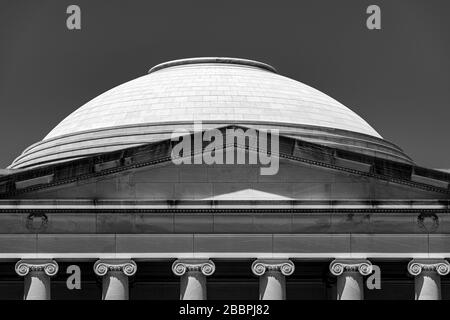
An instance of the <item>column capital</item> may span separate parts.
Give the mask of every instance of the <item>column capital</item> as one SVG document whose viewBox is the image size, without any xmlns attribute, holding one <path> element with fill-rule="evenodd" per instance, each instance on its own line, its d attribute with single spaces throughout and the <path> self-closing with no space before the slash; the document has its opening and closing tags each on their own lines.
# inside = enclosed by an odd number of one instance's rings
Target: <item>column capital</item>
<svg viewBox="0 0 450 320">
<path fill-rule="evenodd" d="M 135 262 L 131 260 L 97 260 L 94 265 L 94 271 L 97 276 L 102 276 L 106 275 L 110 271 L 119 271 L 123 272 L 127 276 L 131 276 L 135 274 L 137 270 L 137 266 Z"/>
<path fill-rule="evenodd" d="M 286 276 L 292 275 L 295 269 L 294 263 L 290 260 L 284 259 L 286 260 L 272 259 L 258 259 L 253 262 L 251 268 L 253 273 L 257 276 L 262 276 L 265 272 L 270 271 L 277 271 Z"/>
<path fill-rule="evenodd" d="M 370 261 L 363 259 L 336 259 L 330 263 L 329 269 L 331 273 L 335 276 L 339 276 L 346 272 L 359 272 L 361 275 L 366 276 L 372 273 L 372 264 Z"/>
<path fill-rule="evenodd" d="M 443 259 L 412 259 L 408 264 L 408 271 L 411 275 L 415 276 L 419 275 L 423 271 L 433 271 L 437 273 L 442 276 L 446 275 L 450 273 L 450 263 Z"/>
<path fill-rule="evenodd" d="M 186 272 L 193 271 L 200 271 L 203 275 L 208 276 L 212 275 L 215 271 L 215 265 L 212 260 L 202 259 L 181 259 L 175 261 L 172 265 L 172 270 L 175 275 L 180 276 L 184 275 Z"/>
<path fill-rule="evenodd" d="M 25 260 L 21 260 L 16 263 L 15 268 L 15 272 L 20 276 L 26 276 L 31 271 L 42 271 L 48 276 L 53 276 L 57 274 L 59 267 L 55 260 L 41 260 L 27 259 Z"/>
</svg>

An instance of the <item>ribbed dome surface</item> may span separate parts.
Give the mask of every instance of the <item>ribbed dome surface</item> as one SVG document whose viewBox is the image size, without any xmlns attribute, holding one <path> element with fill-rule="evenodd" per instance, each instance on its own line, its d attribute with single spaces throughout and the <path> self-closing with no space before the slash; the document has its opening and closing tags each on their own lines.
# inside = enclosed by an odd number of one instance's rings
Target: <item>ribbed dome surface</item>
<svg viewBox="0 0 450 320">
<path fill-rule="evenodd" d="M 364 120 L 345 106 L 323 93 L 307 85 L 277 74 L 272 67 L 255 61 L 229 58 L 196 58 L 168 62 L 152 68 L 148 74 L 118 86 L 100 95 L 73 112 L 60 123 L 40 142 L 29 147 L 12 163 L 11 168 L 34 166 L 51 162 L 66 160 L 119 149 L 169 138 L 172 130 L 178 127 L 191 128 L 194 121 L 202 121 L 204 128 L 235 124 L 258 128 L 277 128 L 284 134 L 346 149 L 357 149 L 366 153 L 379 152 L 377 154 L 410 161 L 397 147 L 383 140 L 380 135 Z"/>
</svg>

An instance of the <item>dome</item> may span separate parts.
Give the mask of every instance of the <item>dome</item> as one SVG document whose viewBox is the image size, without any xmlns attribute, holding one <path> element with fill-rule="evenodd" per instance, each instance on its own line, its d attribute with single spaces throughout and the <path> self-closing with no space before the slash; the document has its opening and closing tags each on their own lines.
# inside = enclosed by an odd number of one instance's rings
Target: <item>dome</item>
<svg viewBox="0 0 450 320">
<path fill-rule="evenodd" d="M 261 62 L 232 58 L 194 58 L 166 62 L 153 67 L 146 75 L 120 85 L 96 97 L 76 110 L 62 121 L 41 141 L 30 146 L 11 164 L 10 168 L 33 167 L 131 147 L 170 138 L 172 131 L 176 128 L 192 129 L 194 121 L 201 121 L 204 129 L 234 124 L 255 128 L 276 128 L 284 135 L 339 148 L 406 162 L 412 162 L 398 147 L 386 141 L 362 118 L 345 106 L 327 95 L 305 84 L 278 74 L 274 68 Z"/>
</svg>

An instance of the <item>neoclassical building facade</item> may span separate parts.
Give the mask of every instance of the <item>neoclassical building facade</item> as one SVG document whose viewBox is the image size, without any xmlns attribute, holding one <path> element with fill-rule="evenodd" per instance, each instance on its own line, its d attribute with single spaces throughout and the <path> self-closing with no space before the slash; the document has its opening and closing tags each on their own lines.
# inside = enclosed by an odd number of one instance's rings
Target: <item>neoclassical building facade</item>
<svg viewBox="0 0 450 320">
<path fill-rule="evenodd" d="M 369 299 L 450 299 L 450 264 L 449 173 L 419 166 L 396 145 L 384 139 L 363 119 L 342 104 L 316 89 L 278 74 L 274 68 L 261 62 L 232 58 L 194 58 L 166 62 L 152 68 L 146 75 L 118 86 L 96 97 L 65 118 L 43 139 L 24 150 L 9 167 L 0 171 L 0 299 Z M 178 138 L 196 144 L 196 137 L 220 133 L 229 139 L 232 132 L 246 132 L 250 129 L 257 133 L 268 132 L 270 137 L 277 137 L 278 146 L 265 151 L 279 160 L 276 174 L 261 175 L 262 163 L 207 163 L 194 160 L 201 158 L 208 146 L 204 140 L 185 157 L 194 161 L 179 164 L 173 162 L 174 132 L 186 132 Z M 251 138 L 241 141 L 232 137 L 215 155 L 229 152 L 245 160 L 263 149 L 250 147 Z M 79 274 L 80 283 L 70 286 L 73 274 Z M 196 123 L 202 123 L 201 131 L 196 130 Z"/>
</svg>

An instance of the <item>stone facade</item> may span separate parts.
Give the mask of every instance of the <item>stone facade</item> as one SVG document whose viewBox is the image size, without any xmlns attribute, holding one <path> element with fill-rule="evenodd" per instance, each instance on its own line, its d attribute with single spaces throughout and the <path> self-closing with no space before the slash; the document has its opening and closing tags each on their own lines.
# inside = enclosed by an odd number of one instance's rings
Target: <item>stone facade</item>
<svg viewBox="0 0 450 320">
<path fill-rule="evenodd" d="M 215 74 L 220 71 L 242 76 L 257 89 L 258 101 L 269 103 L 259 82 L 274 83 L 272 98 L 285 95 L 294 87 L 298 89 L 290 103 L 297 104 L 310 97 L 308 120 L 315 119 L 311 107 L 323 115 L 311 123 L 298 118 L 296 125 L 285 123 L 289 117 L 298 114 L 298 110 L 280 116 L 270 122 L 270 112 L 258 121 L 251 117 L 240 123 L 225 117 L 217 123 L 208 115 L 209 124 L 204 130 L 237 128 L 245 129 L 245 124 L 260 129 L 272 126 L 280 128 L 279 169 L 277 175 L 265 176 L 259 174 L 262 165 L 229 164 L 225 165 L 188 164 L 176 165 L 170 160 L 174 142 L 167 138 L 168 128 L 188 126 L 182 120 L 163 124 L 172 113 L 159 115 L 159 123 L 147 124 L 136 121 L 128 126 L 105 127 L 103 122 L 92 130 L 70 133 L 76 123 L 76 113 L 54 130 L 46 140 L 28 148 L 9 169 L 0 171 L 0 299 L 180 299 L 189 300 L 224 299 L 450 299 L 449 263 L 450 253 L 450 174 L 418 166 L 396 146 L 384 140 L 362 119 L 349 124 L 349 118 L 358 119 L 351 111 L 312 88 L 300 85 L 276 74 L 266 67 L 245 63 L 239 66 L 207 66 L 152 70 L 149 76 L 111 91 L 103 98 L 91 101 L 79 114 L 92 120 L 95 116 L 86 111 L 95 105 L 101 109 L 111 101 L 116 111 L 125 106 L 122 94 L 137 85 L 145 87 L 155 76 L 163 78 L 180 73 L 188 78 L 188 70 Z M 79 268 L 81 288 L 68 290 L 68 266 Z M 330 114 L 322 114 L 331 107 L 341 110 L 337 127 L 321 126 Z M 234 115 L 243 115 L 255 101 L 237 94 L 242 103 Z M 247 157 L 253 150 L 235 143 L 228 148 Z M 139 141 L 133 139 L 137 136 L 147 137 Z M 84 154 L 84 148 L 95 149 Z M 194 91 L 194 96 L 207 94 Z"/>
<path fill-rule="evenodd" d="M 1 220 L 0 229 L 0 256 L 7 266 L 9 261 L 19 261 L 16 270 L 34 270 L 17 272 L 25 280 L 24 298 L 49 299 L 52 295 L 49 287 L 56 286 L 59 297 L 118 299 L 159 297 L 142 290 L 168 282 L 164 297 L 187 299 L 234 298 L 232 292 L 242 287 L 241 298 L 280 299 L 300 298 L 353 299 L 392 297 L 392 292 L 385 289 L 394 286 L 399 294 L 392 298 L 438 299 L 448 297 L 446 275 L 450 244 L 447 190 L 437 185 L 421 184 L 405 177 L 392 177 L 372 174 L 373 169 L 363 171 L 321 162 L 304 162 L 299 158 L 281 160 L 279 175 L 265 177 L 256 175 L 257 167 L 189 165 L 175 166 L 170 162 L 150 162 L 143 156 L 143 166 L 121 168 L 122 160 L 116 166 L 77 178 L 75 169 L 83 171 L 83 165 L 97 167 L 93 162 L 69 163 L 43 171 L 38 169 L 1 177 L 6 189 L 0 201 Z M 81 293 L 64 289 L 64 275 L 46 274 L 44 265 L 50 261 L 54 265 L 83 264 L 82 287 Z M 371 265 L 381 265 L 382 289 L 369 290 L 364 282 L 372 274 Z M 151 269 L 156 263 L 162 271 L 153 276 Z M 444 179 L 446 175 L 438 172 L 432 179 Z M 40 175 L 55 177 L 50 180 L 40 179 Z M 167 201 L 174 196 L 179 201 Z M 389 276 L 391 268 L 398 270 Z M 217 287 L 225 293 L 218 295 Z M 366 200 L 378 196 L 380 200 Z M 68 171 L 75 176 L 64 176 Z M 98 200 L 87 200 L 94 195 Z M 308 274 L 311 263 L 316 263 Z"/>
</svg>

